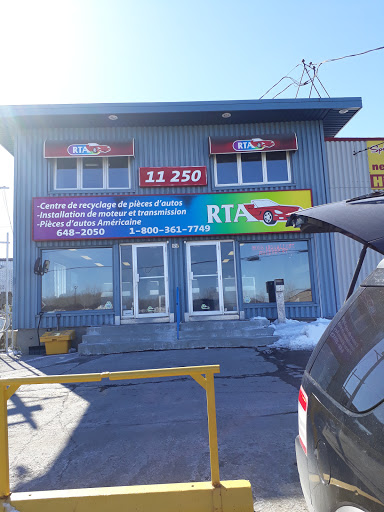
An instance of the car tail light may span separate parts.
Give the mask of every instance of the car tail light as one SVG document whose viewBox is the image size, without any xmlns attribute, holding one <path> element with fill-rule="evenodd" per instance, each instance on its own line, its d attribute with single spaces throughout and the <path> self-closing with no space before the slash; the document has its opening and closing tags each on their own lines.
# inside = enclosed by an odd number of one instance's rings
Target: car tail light
<svg viewBox="0 0 384 512">
<path fill-rule="evenodd" d="M 298 400 L 298 418 L 299 440 L 304 452 L 307 454 L 307 416 L 308 398 L 302 386 L 300 388 Z"/>
</svg>

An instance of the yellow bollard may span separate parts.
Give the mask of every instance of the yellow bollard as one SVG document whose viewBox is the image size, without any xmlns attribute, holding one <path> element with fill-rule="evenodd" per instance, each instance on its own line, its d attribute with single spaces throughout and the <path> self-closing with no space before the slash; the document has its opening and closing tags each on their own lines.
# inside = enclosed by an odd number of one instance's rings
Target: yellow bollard
<svg viewBox="0 0 384 512">
<path fill-rule="evenodd" d="M 8 435 L 7 406 L 6 386 L 0 384 L 0 498 L 7 498 L 10 494 L 9 471 L 9 458 Z"/>
</svg>

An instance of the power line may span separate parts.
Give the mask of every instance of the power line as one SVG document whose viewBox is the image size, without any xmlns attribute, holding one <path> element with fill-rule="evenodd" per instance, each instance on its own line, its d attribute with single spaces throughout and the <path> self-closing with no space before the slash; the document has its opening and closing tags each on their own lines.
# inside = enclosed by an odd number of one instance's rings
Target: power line
<svg viewBox="0 0 384 512">
<path fill-rule="evenodd" d="M 303 69 L 299 84 L 298 85 L 296 94 L 295 99 L 297 98 L 300 87 L 300 85 L 302 82 L 302 81 L 304 74 L 304 66 Z"/>
<path fill-rule="evenodd" d="M 383 142 L 378 143 L 364 149 L 363 150 L 355 151 L 352 153 L 353 155 L 354 156 L 365 151 L 369 151 L 368 150 L 381 145 L 384 144 L 384 140 Z"/>
<path fill-rule="evenodd" d="M 355 57 L 359 56 L 372 52 L 384 49 L 384 46 L 383 46 L 381 47 L 380 47 L 372 49 L 362 52 L 345 56 L 332 59 L 328 59 L 323 61 L 317 65 L 316 64 L 317 69 L 323 64 L 328 62 L 332 62 L 340 60 L 347 58 Z"/>
<path fill-rule="evenodd" d="M 267 94 L 283 80 L 287 78 L 294 80 L 289 76 L 291 72 L 293 71 L 301 64 L 299 63 L 291 69 L 291 71 L 290 71 L 275 84 L 267 91 L 266 92 L 266 93 L 262 95 L 259 99 L 262 99 Z"/>
<path fill-rule="evenodd" d="M 13 228 L 10 216 L 7 202 L 5 193 L 5 189 L 2 189 L 3 195 L 3 197 L 7 213 L 9 222 L 9 224 L 11 228 L 12 234 L 13 232 Z"/>
<path fill-rule="evenodd" d="M 266 95 L 276 87 L 284 80 L 291 80 L 292 83 L 287 86 L 271 99 L 274 99 L 288 89 L 291 85 L 296 84 L 297 86 L 297 90 L 295 98 L 297 98 L 300 87 L 302 87 L 311 84 L 309 95 L 310 98 L 314 88 L 320 98 L 321 96 L 315 85 L 315 80 L 317 80 L 329 98 L 330 96 L 318 76 L 320 67 L 325 63 L 337 61 L 348 58 L 356 57 L 384 49 L 384 45 L 376 48 L 364 51 L 359 53 L 347 55 L 346 56 L 325 60 L 317 64 L 311 62 L 307 65 L 304 59 L 291 70 L 288 74 L 284 76 L 262 95 L 259 99 L 263 99 Z M 303 65 L 303 71 L 299 82 L 289 75 L 300 65 Z M 308 74 L 309 79 L 303 82 L 303 77 L 305 72 Z M 313 76 L 309 75 L 308 68 L 313 72 Z"/>
</svg>

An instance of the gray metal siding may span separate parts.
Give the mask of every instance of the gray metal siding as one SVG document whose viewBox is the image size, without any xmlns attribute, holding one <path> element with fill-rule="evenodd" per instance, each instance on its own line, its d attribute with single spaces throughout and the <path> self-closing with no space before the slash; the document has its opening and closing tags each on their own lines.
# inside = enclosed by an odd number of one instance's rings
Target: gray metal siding
<svg viewBox="0 0 384 512">
<path fill-rule="evenodd" d="M 325 141 L 326 149 L 330 189 L 330 202 L 334 202 L 355 197 L 372 192 L 370 182 L 366 141 Z M 334 237 L 337 287 L 338 298 L 336 307 L 340 308 L 344 301 L 363 245 L 335 232 Z M 380 254 L 375 251 L 368 249 L 356 287 L 372 272 L 382 258 Z M 352 153 L 361 151 L 355 155 Z"/>
<path fill-rule="evenodd" d="M 15 169 L 15 211 L 14 215 L 15 235 L 15 293 L 14 324 L 16 328 L 31 328 L 37 325 L 41 293 L 40 285 L 41 277 L 33 275 L 33 265 L 42 248 L 114 246 L 114 294 L 119 294 L 118 241 L 92 241 L 64 242 L 60 241 L 39 243 L 32 242 L 32 220 L 31 209 L 32 197 L 52 195 L 62 196 L 73 195 L 65 192 L 57 194 L 50 189 L 50 163 L 43 158 L 43 144 L 45 139 L 67 140 L 95 140 L 122 141 L 128 138 L 135 138 L 135 155 L 132 165 L 134 191 L 120 194 L 154 195 L 255 190 L 297 189 L 312 188 L 314 205 L 326 202 L 327 191 L 322 154 L 322 121 L 298 122 L 231 125 L 161 127 L 91 128 L 76 128 L 21 130 L 16 138 Z M 296 132 L 299 150 L 292 155 L 292 184 L 241 188 L 215 189 L 213 185 L 213 158 L 209 155 L 208 136 L 243 135 L 254 133 L 283 133 Z M 315 287 L 314 304 L 287 306 L 294 317 L 332 316 L 336 309 L 334 284 L 329 255 L 331 251 L 330 239 L 327 234 L 312 245 L 313 283 Z M 138 168 L 144 166 L 169 166 L 174 165 L 206 165 L 208 170 L 208 187 L 188 187 L 138 189 Z M 186 268 L 184 242 L 175 238 L 170 243 L 179 241 L 180 249 L 169 249 L 170 277 L 170 311 L 174 311 L 174 287 L 179 286 L 185 311 L 186 297 Z M 91 322 L 111 323 L 114 315 L 110 312 L 87 312 L 81 315 L 62 315 L 63 321 L 73 325 L 83 321 L 85 326 Z M 94 193 L 81 191 L 80 195 L 110 195 L 108 191 Z M 279 240 L 301 235 L 278 235 Z M 259 235 L 249 237 L 250 240 L 262 240 Z M 277 235 L 270 235 L 262 239 L 272 240 Z M 115 296 L 115 308 L 119 305 L 119 299 Z M 133 241 L 130 239 L 121 239 L 121 243 Z M 263 314 L 263 307 L 254 313 Z M 320 280 L 321 286 L 315 285 L 316 279 Z M 120 316 L 120 309 L 115 309 L 115 314 Z"/>
</svg>

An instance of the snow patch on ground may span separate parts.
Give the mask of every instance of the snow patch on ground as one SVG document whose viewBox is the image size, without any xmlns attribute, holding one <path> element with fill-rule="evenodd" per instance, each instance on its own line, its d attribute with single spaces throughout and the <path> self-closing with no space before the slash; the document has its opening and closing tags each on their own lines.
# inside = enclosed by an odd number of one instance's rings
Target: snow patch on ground
<svg viewBox="0 0 384 512">
<path fill-rule="evenodd" d="M 279 340 L 272 344 L 271 347 L 276 348 L 285 348 L 293 350 L 300 350 L 307 349 L 312 350 L 316 345 L 323 333 L 325 331 L 331 320 L 319 318 L 313 322 L 304 322 L 296 320 L 287 319 L 286 323 L 275 323 L 271 325 L 274 329 L 274 336 L 279 336 Z"/>
</svg>

